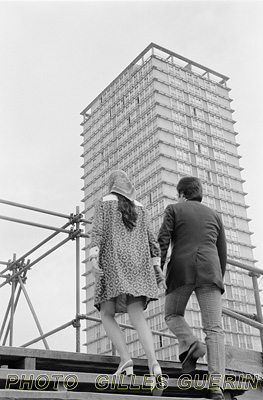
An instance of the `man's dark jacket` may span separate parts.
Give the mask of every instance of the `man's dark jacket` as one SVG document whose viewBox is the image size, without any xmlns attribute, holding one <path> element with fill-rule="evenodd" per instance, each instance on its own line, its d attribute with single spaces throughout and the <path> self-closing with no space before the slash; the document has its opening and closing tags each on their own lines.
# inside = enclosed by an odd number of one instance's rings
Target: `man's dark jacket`
<svg viewBox="0 0 263 400">
<path fill-rule="evenodd" d="M 171 256 L 167 268 L 166 280 L 167 288 L 167 293 L 178 287 L 188 284 L 196 284 L 200 286 L 211 284 L 216 284 L 224 293 L 223 279 L 226 267 L 227 251 L 224 227 L 220 215 L 212 209 L 200 203 L 199 201 L 188 200 L 184 202 L 168 205 L 165 210 L 164 219 L 158 235 L 158 239 L 161 250 L 161 268 L 165 264 L 168 248 L 171 243 Z"/>
</svg>

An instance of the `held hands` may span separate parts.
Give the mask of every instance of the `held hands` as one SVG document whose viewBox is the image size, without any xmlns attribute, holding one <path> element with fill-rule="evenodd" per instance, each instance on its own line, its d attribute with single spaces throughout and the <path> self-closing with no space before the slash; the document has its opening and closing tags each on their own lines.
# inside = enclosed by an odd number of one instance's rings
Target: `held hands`
<svg viewBox="0 0 263 400">
<path fill-rule="evenodd" d="M 167 289 L 166 283 L 165 282 L 165 278 L 162 271 L 161 267 L 157 265 L 154 265 L 155 276 L 156 278 L 157 286 L 160 288 Z"/>
<path fill-rule="evenodd" d="M 160 266 L 156 265 L 152 266 L 154 267 L 155 274 L 157 285 L 160 288 L 166 289 L 167 287 L 165 282 L 165 278 L 162 271 Z M 92 273 L 95 278 L 101 278 L 104 274 L 103 270 L 98 266 L 98 258 L 96 257 L 92 257 L 91 259 Z"/>
<path fill-rule="evenodd" d="M 92 273 L 95 278 L 99 278 L 103 276 L 104 274 L 103 270 L 99 268 L 98 263 L 98 259 L 99 258 L 95 257 L 91 259 Z"/>
</svg>

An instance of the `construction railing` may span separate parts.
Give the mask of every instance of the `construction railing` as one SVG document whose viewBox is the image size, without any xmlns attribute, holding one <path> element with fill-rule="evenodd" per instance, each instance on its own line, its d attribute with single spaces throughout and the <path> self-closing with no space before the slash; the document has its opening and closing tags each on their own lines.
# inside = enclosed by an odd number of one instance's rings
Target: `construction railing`
<svg viewBox="0 0 263 400">
<path fill-rule="evenodd" d="M 5 265 L 5 267 L 0 273 L 0 277 L 5 280 L 0 284 L 0 288 L 9 283 L 11 284 L 11 294 L 10 298 L 0 331 L 0 341 L 6 328 L 6 330 L 2 345 L 5 345 L 9 336 L 9 346 L 13 346 L 13 338 L 14 316 L 15 312 L 21 292 L 23 292 L 33 316 L 40 334 L 40 338 L 43 342 L 46 349 L 50 348 L 49 347 L 45 337 L 60 331 L 68 326 L 73 325 L 76 329 L 76 351 L 80 352 L 80 324 L 78 316 L 80 313 L 80 238 L 88 237 L 80 228 L 80 224 L 90 223 L 90 221 L 85 220 L 79 210 L 79 207 L 76 207 L 76 212 L 69 215 L 38 208 L 17 203 L 0 199 L 0 203 L 11 206 L 25 209 L 66 219 L 68 221 L 61 227 L 56 227 L 43 224 L 0 215 L 0 219 L 13 222 L 32 226 L 54 231 L 53 233 L 30 250 L 17 259 L 15 253 L 12 261 L 0 261 L 0 265 Z M 30 268 L 65 244 L 72 239 L 76 242 L 76 318 L 73 320 L 53 330 L 47 334 L 44 334 L 37 316 L 25 287 L 25 282 L 27 273 Z M 26 258 L 56 237 L 60 232 L 68 236 L 33 261 L 31 262 L 25 262 Z M 40 340 L 38 339 L 25 344 L 24 347 Z"/>
<path fill-rule="evenodd" d="M 260 332 L 261 346 L 263 352 L 263 324 L 262 307 L 259 293 L 258 278 L 263 275 L 263 270 L 231 259 L 227 259 L 227 263 L 231 265 L 242 269 L 248 271 L 252 279 L 253 285 L 253 293 L 254 293 L 256 309 L 257 313 L 252 315 L 247 314 L 231 310 L 223 306 L 223 314 L 240 321 L 255 328 L 259 329 Z M 172 338 L 176 338 L 173 334 L 152 330 L 152 333 L 156 335 Z M 80 315 L 79 318 L 98 322 L 102 322 L 100 318 L 84 315 Z M 134 330 L 133 326 L 122 323 L 119 323 L 120 326 L 126 329 L 130 329 Z"/>
<path fill-rule="evenodd" d="M 0 277 L 5 280 L 0 284 L 0 288 L 11 282 L 11 295 L 3 321 L 0 332 L 0 341 L 6 328 L 6 330 L 2 345 L 5 345 L 9 336 L 9 346 L 13 346 L 13 338 L 14 316 L 21 292 L 25 293 L 24 294 L 33 316 L 40 334 L 40 336 L 22 345 L 21 347 L 27 347 L 41 340 L 42 340 L 46 349 L 50 349 L 49 348 L 46 338 L 72 325 L 76 330 L 76 352 L 80 352 L 80 338 L 81 320 L 89 320 L 101 323 L 101 319 L 80 313 L 80 238 L 88 237 L 80 228 L 81 224 L 92 223 L 89 221 L 85 220 L 79 210 L 76 206 L 76 213 L 68 215 L 16 203 L 0 199 L 0 203 L 29 210 L 67 219 L 67 222 L 60 228 L 43 224 L 13 218 L 0 215 L 0 219 L 4 220 L 55 231 L 39 244 L 17 259 L 15 254 L 9 262 L 0 261 L 0 265 L 5 265 L 5 267 L 0 273 Z M 76 313 L 75 318 L 53 330 L 44 334 L 36 314 L 27 292 L 24 284 L 28 270 L 38 262 L 71 240 L 76 241 Z M 262 309 L 259 292 L 258 279 L 263 274 L 263 270 L 228 258 L 227 263 L 234 266 L 242 269 L 248 272 L 252 279 L 255 299 L 256 311 L 256 315 L 250 315 L 223 308 L 223 313 L 255 328 L 259 328 L 262 348 L 263 351 L 263 322 Z M 31 262 L 24 260 L 30 255 L 50 241 L 60 233 L 67 234 L 66 238 Z M 156 335 L 174 338 L 174 335 L 167 333 L 153 330 L 152 333 Z M 127 329 L 135 329 L 131 325 L 119 323 L 120 326 Z M 9 322 L 7 322 L 9 316 Z"/>
</svg>

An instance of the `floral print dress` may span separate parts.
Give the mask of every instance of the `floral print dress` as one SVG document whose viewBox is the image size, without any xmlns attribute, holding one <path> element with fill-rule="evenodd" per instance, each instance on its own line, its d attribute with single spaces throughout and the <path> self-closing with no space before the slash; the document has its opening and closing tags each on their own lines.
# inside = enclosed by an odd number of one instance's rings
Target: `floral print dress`
<svg viewBox="0 0 263 400">
<path fill-rule="evenodd" d="M 153 265 L 159 263 L 160 257 L 160 250 L 159 245 L 149 225 L 146 210 L 138 201 L 135 201 L 136 211 L 138 215 L 136 225 L 132 231 L 128 231 L 123 222 L 121 213 L 118 210 L 118 199 L 116 195 L 111 194 L 96 203 L 95 209 L 91 239 L 91 245 L 90 254 L 98 253 L 99 257 L 98 265 L 104 272 L 103 277 L 96 278 L 95 282 L 94 297 L 94 305 L 100 311 L 100 304 L 112 298 L 116 298 L 116 312 L 127 312 L 127 294 L 136 297 L 145 296 L 145 309 L 149 301 L 158 299 L 158 290 Z"/>
</svg>

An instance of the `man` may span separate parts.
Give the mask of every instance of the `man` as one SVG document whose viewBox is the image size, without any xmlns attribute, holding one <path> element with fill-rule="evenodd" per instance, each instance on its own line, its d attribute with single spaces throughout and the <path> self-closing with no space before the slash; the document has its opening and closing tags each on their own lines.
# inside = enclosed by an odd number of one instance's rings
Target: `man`
<svg viewBox="0 0 263 400">
<path fill-rule="evenodd" d="M 184 317 L 185 308 L 192 292 L 195 291 L 200 308 L 207 351 L 209 382 L 208 394 L 211 399 L 219 400 L 224 399 L 222 388 L 225 370 L 224 338 L 222 326 L 222 305 L 221 296 L 224 291 L 223 280 L 226 267 L 226 261 L 227 255 L 225 233 L 221 218 L 217 212 L 202 204 L 202 186 L 199 179 L 191 176 L 182 178 L 177 185 L 178 196 L 178 203 L 168 205 L 165 211 L 164 218 L 158 237 L 161 250 L 161 268 L 165 263 L 168 249 L 171 244 L 171 254 L 167 269 L 166 279 L 165 320 L 167 325 L 177 338 L 179 343 L 179 358 L 182 363 L 182 373 L 190 373 L 195 370 L 197 359 L 205 355 L 205 347 L 192 332 Z"/>
</svg>

